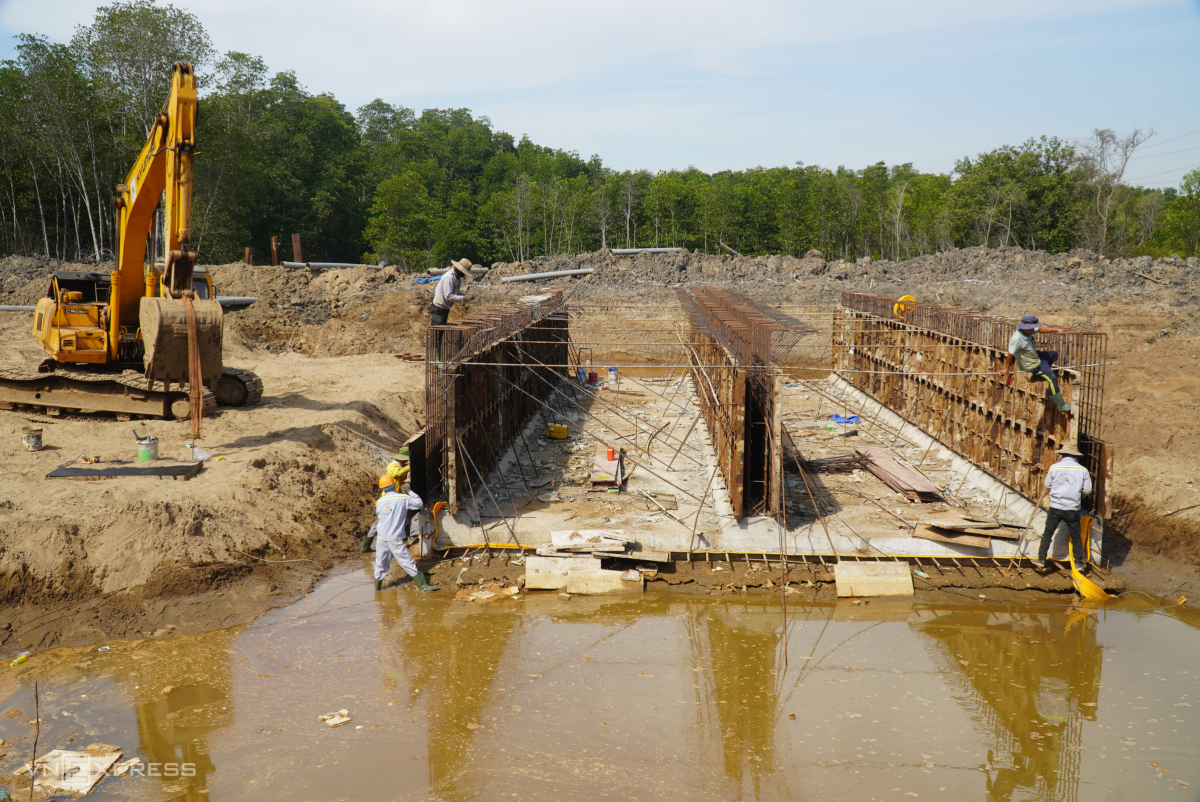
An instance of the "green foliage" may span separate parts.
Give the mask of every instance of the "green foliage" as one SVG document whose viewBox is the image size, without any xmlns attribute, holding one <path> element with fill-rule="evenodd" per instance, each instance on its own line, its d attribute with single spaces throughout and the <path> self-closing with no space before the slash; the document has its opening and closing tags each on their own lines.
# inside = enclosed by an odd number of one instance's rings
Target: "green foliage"
<svg viewBox="0 0 1200 802">
<path fill-rule="evenodd" d="M 332 95 L 311 95 L 289 71 L 275 74 L 257 56 L 231 51 L 218 59 L 198 17 L 157 0 L 119 0 L 97 10 L 92 25 L 78 28 L 69 46 L 22 35 L 15 58 L 0 66 L 0 252 L 41 253 L 71 259 L 112 257 L 112 187 L 126 175 L 169 88 L 173 61 L 193 62 L 201 88 L 192 239 L 208 262 L 235 260 L 248 245 L 263 260 L 273 236 L 280 237 L 284 259 L 290 257 L 289 233 L 302 233 L 307 260 L 383 260 L 417 271 L 463 257 L 483 263 L 607 247 L 680 247 L 714 253 L 720 241 L 747 255 L 823 253 L 826 257 L 902 259 L 954 247 L 1016 245 L 1059 252 L 1090 243 L 1111 256 L 1200 252 L 1200 169 L 1187 175 L 1178 191 L 1128 187 L 1120 181 L 1124 163 L 1145 135 L 1100 131 L 1079 150 L 1055 138 L 1042 137 L 959 160 L 952 175 L 922 173 L 909 164 L 827 168 L 805 165 L 707 173 L 694 168 L 658 172 L 610 170 L 601 160 L 515 138 L 465 109 L 412 110 L 376 99 L 351 114 Z"/>
</svg>

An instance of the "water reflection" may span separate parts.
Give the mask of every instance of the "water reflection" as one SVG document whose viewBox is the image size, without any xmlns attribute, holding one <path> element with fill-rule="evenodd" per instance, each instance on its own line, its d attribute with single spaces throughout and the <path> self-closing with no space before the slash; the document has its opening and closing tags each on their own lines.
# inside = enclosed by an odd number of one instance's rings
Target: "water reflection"
<svg viewBox="0 0 1200 802">
<path fill-rule="evenodd" d="M 500 608 L 482 609 L 473 604 L 416 604 L 405 593 L 383 593 L 379 599 L 381 635 L 385 663 L 384 686 L 388 695 L 407 685 L 409 710 L 415 710 L 423 698 L 427 739 L 428 780 L 430 793 L 449 801 L 474 798 L 474 789 L 458 787 L 458 782 L 469 765 L 473 739 L 489 703 L 510 639 L 522 618 Z"/>
<path fill-rule="evenodd" d="M 178 641 L 161 642 L 138 659 L 139 651 L 133 652 L 134 660 L 118 665 L 112 677 L 133 698 L 141 755 L 148 764 L 157 764 L 165 791 L 172 799 L 200 802 L 208 799 L 207 791 L 209 779 L 216 769 L 209 752 L 209 738 L 233 722 L 231 669 L 228 648 L 236 633 L 232 630 L 218 630 L 197 637 L 182 650 Z"/>
<path fill-rule="evenodd" d="M 788 798 L 785 777 L 777 771 L 775 740 L 779 700 L 777 681 L 781 675 L 779 634 L 782 620 L 778 610 L 769 608 L 756 609 L 745 605 L 705 605 L 692 628 L 692 640 L 696 665 L 710 667 L 709 677 L 715 720 L 705 714 L 700 724 L 703 736 L 720 745 L 725 776 L 736 799 Z"/>
<path fill-rule="evenodd" d="M 1079 797 L 1082 722 L 1096 719 L 1103 651 L 1097 640 L 1097 611 L 1074 607 L 1068 612 L 1050 611 L 1034 613 L 924 608 L 914 610 L 909 622 L 928 638 L 928 652 L 949 683 L 962 691 L 959 700 L 992 739 L 987 755 L 987 799 L 1007 801 L 1016 797 L 1074 801 Z"/>
</svg>

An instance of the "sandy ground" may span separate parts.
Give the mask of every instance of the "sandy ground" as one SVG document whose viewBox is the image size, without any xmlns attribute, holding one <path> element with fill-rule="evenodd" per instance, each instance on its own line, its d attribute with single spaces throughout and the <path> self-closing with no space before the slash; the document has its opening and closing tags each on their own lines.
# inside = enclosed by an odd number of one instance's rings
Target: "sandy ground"
<svg viewBox="0 0 1200 802">
<path fill-rule="evenodd" d="M 259 296 L 259 304 L 227 318 L 227 364 L 253 369 L 265 379 L 265 398 L 255 409 L 225 410 L 206 422 L 201 447 L 212 456 L 201 474 L 189 482 L 143 479 L 83 482 L 42 479 L 48 470 L 86 455 L 124 461 L 134 457 L 133 430 L 158 436 L 164 456 L 183 456 L 186 424 L 0 414 L 0 601 L 10 640 L 32 645 L 66 635 L 42 620 L 62 620 L 64 604 L 87 603 L 88 612 L 73 619 L 78 639 L 158 631 L 166 626 L 202 628 L 281 603 L 304 591 L 335 560 L 352 554 L 371 514 L 372 485 L 387 453 L 420 427 L 423 414 L 422 365 L 403 362 L 394 355 L 420 352 L 432 286 L 419 286 L 392 270 L 289 271 L 278 267 L 213 266 L 218 293 Z M 1170 260 L 1125 264 L 1072 256 L 1048 257 L 1009 249 L 991 252 L 957 252 L 944 258 L 864 265 L 810 259 L 594 260 L 598 272 L 572 284 L 586 304 L 672 303 L 679 279 L 725 283 L 789 311 L 833 308 L 841 288 L 915 296 L 1012 317 L 1033 310 L 1046 322 L 1102 331 L 1110 335 L 1104 436 L 1116 445 L 1116 518 L 1106 527 L 1112 560 L 1139 587 L 1165 591 L 1185 581 L 1200 581 L 1200 506 L 1194 479 L 1200 472 L 1200 428 L 1194 421 L 1200 377 L 1200 328 L 1196 323 L 1198 265 Z M 5 303 L 32 303 L 45 289 L 48 265 L 0 260 Z M 28 319 L 17 315 L 0 318 L 1 361 L 30 368 L 43 358 L 28 336 Z M 500 285 L 494 276 L 468 286 L 469 301 L 453 318 L 511 300 L 537 285 Z M 33 422 L 45 429 L 46 450 L 33 454 L 21 450 L 20 428 Z M 311 559 L 317 563 L 267 564 L 255 560 Z"/>
<path fill-rule="evenodd" d="M 228 601 L 238 609 L 288 600 L 308 586 L 318 565 L 301 563 L 307 570 L 282 572 L 257 560 L 313 559 L 323 566 L 353 551 L 370 520 L 375 481 L 390 453 L 418 428 L 423 409 L 422 367 L 379 353 L 316 359 L 297 352 L 276 354 L 234 343 L 225 363 L 255 370 L 267 386 L 261 403 L 249 409 L 225 409 L 205 421 L 199 447 L 210 455 L 201 473 L 189 481 L 149 478 L 85 481 L 42 478 L 52 469 L 88 455 L 110 462 L 135 458 L 134 431 L 158 437 L 162 457 L 186 458 L 191 425 L 172 421 L 119 422 L 101 417 L 56 419 L 12 412 L 0 417 L 3 465 L 0 474 L 1 599 L 10 611 L 6 625 L 30 621 L 29 610 L 13 609 L 34 603 L 46 608 L 99 595 L 134 591 L 133 602 L 111 610 L 94 625 L 109 637 L 170 624 L 203 626 L 228 620 L 234 613 L 221 605 L 206 616 L 201 605 L 187 613 L 165 615 L 161 606 L 142 615 L 148 600 L 172 599 L 225 587 L 235 580 L 245 580 Z M 0 335 L 31 362 L 38 356 L 23 337 L 26 320 L 0 320 Z M 21 448 L 21 427 L 34 424 L 44 428 L 44 449 L 32 454 Z"/>
</svg>

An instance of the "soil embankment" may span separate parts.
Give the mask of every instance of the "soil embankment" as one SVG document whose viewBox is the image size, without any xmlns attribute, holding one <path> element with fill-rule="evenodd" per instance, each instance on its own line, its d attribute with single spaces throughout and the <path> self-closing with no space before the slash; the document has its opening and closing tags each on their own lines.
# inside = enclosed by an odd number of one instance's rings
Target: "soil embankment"
<svg viewBox="0 0 1200 802">
<path fill-rule="evenodd" d="M 337 559 L 353 555 L 371 513 L 372 483 L 389 451 L 422 425 L 424 368 L 393 356 L 421 351 L 431 289 L 392 269 L 300 270 L 235 264 L 211 267 L 219 294 L 257 296 L 259 303 L 226 319 L 227 363 L 259 372 L 267 390 L 255 408 L 224 410 L 206 422 L 201 447 L 212 456 L 201 475 L 189 482 L 142 479 L 88 483 L 42 479 L 51 468 L 87 456 L 128 460 L 134 451 L 131 424 L 100 418 L 52 419 L 14 412 L 0 415 L 0 537 L 0 626 L 8 625 L 6 645 L 30 646 L 226 623 L 294 598 Z M 1104 436 L 1116 445 L 1117 516 L 1108 530 L 1115 560 L 1130 566 L 1139 586 L 1166 591 L 1163 581 L 1192 579 L 1200 559 L 1200 509 L 1193 478 L 1200 474 L 1200 430 L 1194 410 L 1200 396 L 1199 259 L 1107 261 L 1085 253 L 1050 255 L 1011 248 L 963 250 L 895 263 L 783 257 L 739 258 L 683 253 L 618 257 L 606 252 L 497 265 L 489 276 L 468 286 L 469 301 L 453 317 L 512 300 L 536 284 L 500 285 L 499 276 L 592 266 L 591 276 L 554 282 L 576 286 L 580 296 L 613 303 L 673 299 L 670 285 L 687 282 L 726 284 L 782 307 L 832 308 L 843 289 L 905 295 L 1011 317 L 1033 310 L 1047 323 L 1104 331 L 1110 337 Z M 0 304 L 31 304 L 46 291 L 49 271 L 70 266 L 12 256 L 0 262 Z M 36 365 L 43 356 L 29 337 L 27 315 L 0 316 L 3 364 Z M 139 433 L 158 435 L 164 455 L 181 457 L 190 427 L 174 422 L 138 422 Z M 31 455 L 20 448 L 20 428 L 33 422 L 45 428 L 46 450 Z M 260 560 L 314 560 L 269 565 Z"/>
</svg>

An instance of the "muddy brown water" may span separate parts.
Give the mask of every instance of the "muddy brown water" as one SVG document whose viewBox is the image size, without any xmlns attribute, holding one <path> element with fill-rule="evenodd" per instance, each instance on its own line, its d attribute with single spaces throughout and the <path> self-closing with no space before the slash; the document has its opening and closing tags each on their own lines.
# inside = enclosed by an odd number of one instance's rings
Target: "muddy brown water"
<svg viewBox="0 0 1200 802">
<path fill-rule="evenodd" d="M 924 799 L 1195 799 L 1200 791 L 1200 692 L 1197 684 L 1200 612 L 1186 607 L 1156 609 L 1140 595 L 1106 609 L 1072 608 L 1067 598 L 1009 606 L 948 596 L 916 601 L 788 605 L 788 639 L 781 643 L 783 612 L 776 599 L 658 595 L 560 600 L 553 592 L 487 605 L 453 601 L 448 593 L 420 595 L 408 583 L 374 594 L 365 572 L 347 571 L 324 580 L 311 595 L 252 624 L 191 635 L 48 650 L 3 673 L 3 780 L 30 757 L 33 679 L 38 681 L 41 717 L 39 752 L 106 742 L 146 761 L 160 776 L 107 777 L 88 799 L 182 800 L 801 799 L 891 800 Z M 317 717 L 345 708 L 353 721 L 330 729 Z"/>
</svg>

